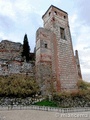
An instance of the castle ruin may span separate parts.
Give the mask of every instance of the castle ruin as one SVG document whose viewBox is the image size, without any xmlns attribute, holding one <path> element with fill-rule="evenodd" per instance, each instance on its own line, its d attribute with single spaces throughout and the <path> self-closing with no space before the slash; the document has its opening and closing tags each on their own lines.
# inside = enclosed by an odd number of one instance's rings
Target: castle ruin
<svg viewBox="0 0 90 120">
<path fill-rule="evenodd" d="M 4 75 L 5 77 L 5 75 L 18 74 L 26 74 L 33 75 L 33 70 L 32 65 L 31 63 L 27 63 L 27 62 L 22 60 L 22 55 L 21 57 L 22 49 L 22 45 L 21 43 L 17 43 L 10 41 L 6 40 L 2 40 L 0 43 L 0 75 Z"/>
<path fill-rule="evenodd" d="M 43 14 L 42 18 L 44 22 L 44 28 L 39 28 L 36 33 L 36 64 L 37 76 L 37 80 L 39 83 L 43 94 L 48 94 L 50 90 L 54 88 L 54 90 L 58 92 L 63 91 L 72 91 L 77 89 L 77 81 L 82 78 L 81 73 L 79 61 L 78 57 L 78 53 L 76 50 L 76 54 L 74 58 L 74 55 L 71 36 L 69 24 L 68 20 L 68 16 L 67 12 L 64 11 L 52 5 L 51 5 L 44 15 Z"/>
<path fill-rule="evenodd" d="M 29 73 L 27 74 L 31 76 L 34 75 L 36 78 L 37 82 L 38 82 L 41 89 L 42 94 L 49 94 L 54 91 L 58 92 L 63 91 L 72 91 L 77 89 L 77 81 L 82 78 L 78 54 L 78 52 L 76 49 L 75 56 L 74 55 L 73 49 L 71 36 L 69 24 L 68 20 L 68 16 L 67 12 L 64 11 L 52 5 L 51 5 L 44 15 L 43 14 L 42 18 L 44 22 L 44 26 L 43 28 L 39 28 L 36 33 L 36 58 L 35 56 L 36 77 L 35 74 L 35 70 L 33 74 L 33 66 L 30 62 L 28 63 L 24 61 L 22 61 L 21 53 L 22 51 L 22 44 L 13 42 L 6 40 L 1 41 L 0 44 L 0 75 L 20 74 L 24 74 Z"/>
</svg>

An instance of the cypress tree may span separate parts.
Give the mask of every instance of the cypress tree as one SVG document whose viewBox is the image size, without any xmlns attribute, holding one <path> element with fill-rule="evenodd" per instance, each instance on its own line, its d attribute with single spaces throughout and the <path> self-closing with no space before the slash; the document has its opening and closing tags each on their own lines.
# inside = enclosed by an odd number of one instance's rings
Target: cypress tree
<svg viewBox="0 0 90 120">
<path fill-rule="evenodd" d="M 22 57 L 26 56 L 25 57 L 27 63 L 30 59 L 29 55 L 30 51 L 30 46 L 29 46 L 27 34 L 25 34 L 23 42 L 23 48 Z"/>
</svg>

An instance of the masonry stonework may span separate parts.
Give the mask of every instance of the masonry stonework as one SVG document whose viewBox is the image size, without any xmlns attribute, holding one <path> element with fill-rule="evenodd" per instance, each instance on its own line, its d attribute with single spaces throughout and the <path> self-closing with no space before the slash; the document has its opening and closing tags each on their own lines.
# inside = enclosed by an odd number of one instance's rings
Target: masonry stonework
<svg viewBox="0 0 90 120">
<path fill-rule="evenodd" d="M 82 76 L 81 71 L 79 58 L 78 52 L 79 51 L 75 50 L 75 55 L 76 65 L 78 72 L 78 79 L 81 80 L 82 80 Z"/>
<path fill-rule="evenodd" d="M 73 50 L 72 42 L 69 25 L 68 18 L 68 14 L 64 11 L 52 5 L 51 5 L 44 15 L 43 14 L 42 18 L 44 22 L 44 28 L 40 28 L 37 30 L 36 37 L 36 65 L 37 75 L 37 79 L 43 90 L 44 91 L 45 91 L 49 83 L 50 86 L 50 81 L 48 82 L 46 82 L 48 76 L 53 84 L 55 91 L 69 91 L 76 90 L 77 88 L 78 74 L 78 70 L 76 61 Z M 51 72 L 47 74 L 47 73 L 45 70 L 44 65 L 48 71 L 48 68 L 49 66 Z M 42 67 L 42 74 L 41 72 L 41 68 L 39 67 Z M 45 83 L 43 84 L 41 84 L 44 82 L 45 80 Z M 43 67 L 42 65 L 43 63 Z M 51 74 L 53 75 L 50 75 Z"/>
<path fill-rule="evenodd" d="M 33 74 L 33 67 L 31 63 L 28 63 L 24 61 L 22 61 L 21 53 L 22 51 L 22 44 L 20 43 L 18 43 L 6 40 L 2 40 L 0 43 L 0 75 L 4 75 L 17 74 L 28 74 L 32 76 Z"/>
</svg>

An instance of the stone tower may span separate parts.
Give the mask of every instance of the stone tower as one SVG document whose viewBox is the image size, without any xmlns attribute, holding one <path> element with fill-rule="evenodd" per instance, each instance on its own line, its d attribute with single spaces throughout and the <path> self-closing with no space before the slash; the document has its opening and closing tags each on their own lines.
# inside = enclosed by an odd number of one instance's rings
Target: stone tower
<svg viewBox="0 0 90 120">
<path fill-rule="evenodd" d="M 81 80 L 82 80 L 81 68 L 80 65 L 78 52 L 79 51 L 75 50 L 75 56 L 76 64 L 78 72 L 78 79 Z"/>
<path fill-rule="evenodd" d="M 44 28 L 40 28 L 37 30 L 36 37 L 36 63 L 37 77 L 37 81 L 38 81 L 41 88 L 41 91 L 43 91 L 43 93 L 48 94 L 51 89 L 52 91 L 53 87 L 56 92 L 63 91 L 63 90 L 68 91 L 76 90 L 77 89 L 78 73 L 74 56 L 73 50 L 71 37 L 69 25 L 68 18 L 68 14 L 64 11 L 52 5 L 51 5 L 44 15 L 43 14 L 42 18 L 44 22 Z"/>
</svg>

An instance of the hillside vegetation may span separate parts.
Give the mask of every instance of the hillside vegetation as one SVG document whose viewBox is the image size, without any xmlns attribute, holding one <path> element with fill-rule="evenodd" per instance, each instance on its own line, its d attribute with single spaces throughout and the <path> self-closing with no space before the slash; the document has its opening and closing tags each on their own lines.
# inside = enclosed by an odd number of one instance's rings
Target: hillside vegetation
<svg viewBox="0 0 90 120">
<path fill-rule="evenodd" d="M 39 89 L 38 85 L 33 77 L 28 76 L 24 75 L 13 75 L 9 76 L 0 76 L 0 97 L 26 97 L 34 95 L 38 92 L 39 92 Z"/>
<path fill-rule="evenodd" d="M 78 80 L 77 87 L 78 85 L 78 90 L 73 92 L 62 92 L 55 94 L 54 93 L 53 99 L 56 103 L 57 102 L 59 107 L 90 107 L 90 83 L 80 80 L 79 82 Z"/>
</svg>

